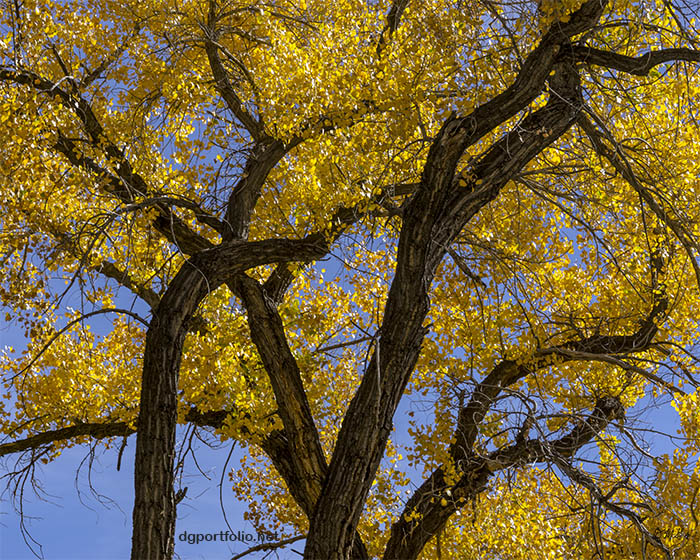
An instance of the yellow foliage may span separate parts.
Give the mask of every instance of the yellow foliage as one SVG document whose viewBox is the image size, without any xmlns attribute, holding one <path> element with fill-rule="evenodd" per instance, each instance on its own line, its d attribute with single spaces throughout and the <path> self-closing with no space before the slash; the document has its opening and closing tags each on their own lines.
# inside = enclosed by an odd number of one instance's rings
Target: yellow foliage
<svg viewBox="0 0 700 560">
<path fill-rule="evenodd" d="M 297 364 L 325 458 L 330 461 L 348 407 L 362 380 L 371 357 L 381 353 L 382 325 L 407 219 L 404 209 L 425 176 L 426 163 L 449 115 L 467 116 L 514 84 L 525 59 L 548 31 L 571 23 L 584 0 L 505 2 L 411 1 L 389 40 L 387 0 L 239 2 L 103 0 L 27 0 L 19 37 L 10 2 L 0 3 L 0 225 L 0 301 L 7 322 L 28 340 L 23 352 L 6 349 L 0 360 L 5 403 L 0 406 L 0 431 L 12 441 L 78 424 L 120 422 L 136 427 L 147 326 L 179 271 L 198 264 L 194 254 L 231 241 L 229 220 L 247 195 L 250 161 L 278 142 L 284 154 L 265 176 L 251 214 L 247 241 L 309 238 L 332 245 L 323 262 L 291 257 L 246 270 L 248 276 L 262 283 L 288 273 L 289 290 L 280 298 L 264 294 L 283 325 L 286 345 Z M 603 158 L 580 121 L 531 157 L 459 231 L 430 280 L 427 333 L 401 405 L 410 413 L 396 422 L 358 527 L 371 555 L 381 555 L 393 523 L 420 523 L 421 512 L 402 510 L 412 489 L 439 467 L 451 493 L 463 482 L 465 464 L 455 459 L 458 420 L 476 386 L 498 367 L 515 372 L 475 431 L 471 461 L 532 438 L 554 442 L 581 427 L 602 397 L 615 397 L 628 412 L 632 428 L 617 416 L 589 438 L 583 471 L 621 503 L 649 503 L 644 525 L 681 559 L 698 554 L 696 502 L 700 480 L 691 455 L 700 452 L 700 397 L 695 385 L 700 291 L 695 278 L 700 230 L 699 64 L 659 64 L 642 76 L 563 56 L 580 73 L 583 109 L 611 151 Z M 189 318 L 178 382 L 178 422 L 187 425 L 193 413 L 226 412 L 217 436 L 249 446 L 250 453 L 231 478 L 235 494 L 250 504 L 249 520 L 260 529 L 306 532 L 309 521 L 261 450 L 267 437 L 284 427 L 269 375 L 231 278 L 206 296 Z M 591 514 L 592 489 L 577 483 L 549 457 L 494 470 L 482 493 L 461 501 L 440 536 L 427 544 L 421 558 L 454 558 L 586 558 L 605 550 L 607 558 L 640 557 L 644 541 L 630 515 Z M 633 58 L 653 49 L 685 48 L 698 38 L 696 25 L 672 17 L 665 1 L 619 0 L 608 4 L 598 26 L 570 41 Z M 494 184 L 477 162 L 513 147 L 493 144 L 506 133 L 514 146 L 527 117 L 550 104 L 558 69 L 522 108 L 485 131 L 462 151 L 450 176 L 455 206 L 479 202 Z M 649 477 L 625 471 L 642 450 L 627 436 L 656 398 L 667 415 L 677 411 L 683 438 L 670 456 L 645 465 Z M 595 345 L 635 334 L 652 314 L 653 338 L 625 353 Z M 206 45 L 213 40 L 227 80 L 216 78 Z M 658 206 L 656 212 L 621 169 L 631 169 Z M 450 509 L 450 495 L 435 493 L 434 503 Z M 79 439 L 56 442 L 51 458 Z M 187 234 L 202 245 L 190 251 Z M 617 168 L 611 154 L 626 155 Z"/>
</svg>

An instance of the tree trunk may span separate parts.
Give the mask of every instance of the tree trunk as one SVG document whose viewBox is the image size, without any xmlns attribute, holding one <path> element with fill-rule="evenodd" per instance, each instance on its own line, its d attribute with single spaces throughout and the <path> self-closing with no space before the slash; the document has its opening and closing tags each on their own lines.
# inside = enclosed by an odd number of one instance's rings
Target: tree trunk
<svg viewBox="0 0 700 560">
<path fill-rule="evenodd" d="M 187 324 L 198 305 L 208 292 L 208 286 L 200 270 L 186 262 L 176 276 L 154 313 L 146 338 L 142 379 L 135 462 L 135 501 L 133 513 L 132 560 L 162 560 L 172 558 L 174 551 L 174 539 L 176 512 L 173 484 L 174 474 L 175 441 L 177 418 L 177 391 L 183 344 L 187 331 Z"/>
</svg>

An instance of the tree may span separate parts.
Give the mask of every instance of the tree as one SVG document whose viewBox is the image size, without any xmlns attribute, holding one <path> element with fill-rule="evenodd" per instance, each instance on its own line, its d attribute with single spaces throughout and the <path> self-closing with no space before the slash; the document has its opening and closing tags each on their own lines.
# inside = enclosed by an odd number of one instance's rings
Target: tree
<svg viewBox="0 0 700 560">
<path fill-rule="evenodd" d="M 700 549 L 697 507 L 700 479 L 693 457 L 700 449 L 696 374 L 700 214 L 698 111 L 700 53 L 696 3 L 665 0 L 451 0 L 371 2 L 180 0 L 4 1 L 1 19 L 0 122 L 2 137 L 2 305 L 31 341 L 22 356 L 7 354 L 2 363 L 8 406 L 2 410 L 3 454 L 15 459 L 10 488 L 67 447 L 88 442 L 109 446 L 136 434 L 132 559 L 172 558 L 177 500 L 174 484 L 177 425 L 191 425 L 247 446 L 261 471 L 248 463 L 249 486 L 237 485 L 238 493 L 264 492 L 264 503 L 251 503 L 251 515 L 261 527 L 286 526 L 306 536 L 305 558 L 694 558 Z M 669 456 L 645 443 L 645 427 L 676 409 L 682 432 Z M 411 428 L 392 436 L 394 418 L 401 401 Z M 111 321 L 106 335 L 89 330 L 95 318 Z"/>
</svg>

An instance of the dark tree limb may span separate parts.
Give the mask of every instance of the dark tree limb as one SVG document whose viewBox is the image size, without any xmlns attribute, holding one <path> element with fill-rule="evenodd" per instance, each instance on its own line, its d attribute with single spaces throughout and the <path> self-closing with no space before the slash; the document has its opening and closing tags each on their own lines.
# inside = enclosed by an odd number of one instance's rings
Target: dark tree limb
<svg viewBox="0 0 700 560">
<path fill-rule="evenodd" d="M 250 242 L 231 242 L 197 253 L 184 263 L 167 289 L 153 315 L 146 337 L 139 414 L 135 466 L 135 501 L 133 518 L 132 560 L 171 558 L 174 548 L 175 505 L 173 487 L 173 467 L 175 455 L 175 433 L 177 421 L 177 391 L 183 344 L 196 309 L 206 296 L 225 282 L 228 278 L 259 265 L 283 261 L 310 259 L 327 252 L 327 247 L 317 237 L 310 240 L 290 240 L 278 239 Z"/>
<path fill-rule="evenodd" d="M 660 322 L 665 318 L 668 305 L 668 297 L 660 285 L 659 277 L 664 266 L 663 259 L 651 257 L 652 279 L 651 290 L 653 301 L 650 311 L 640 322 L 636 331 L 628 335 L 597 335 L 565 342 L 560 345 L 537 350 L 529 361 L 503 360 L 477 385 L 467 405 L 459 410 L 454 439 L 449 451 L 451 462 L 464 474 L 456 488 L 450 489 L 445 481 L 445 466 L 438 468 L 411 497 L 400 518 L 391 529 L 391 535 L 384 558 L 414 558 L 428 541 L 442 529 L 449 518 L 462 505 L 456 498 L 472 499 L 473 490 L 483 488 L 491 472 L 512 466 L 524 458 L 526 463 L 541 462 L 547 450 L 548 457 L 567 458 L 603 428 L 600 424 L 612 413 L 616 418 L 623 413 L 617 398 L 608 397 L 599 401 L 592 417 L 579 423 L 569 435 L 552 444 L 543 443 L 539 440 L 519 441 L 515 445 L 493 452 L 485 458 L 477 455 L 474 449 L 480 424 L 502 391 L 538 370 L 551 366 L 553 355 L 561 363 L 579 360 L 591 360 L 603 357 L 622 356 L 647 350 L 651 347 Z M 452 510 L 425 503 L 446 490 L 450 490 Z M 421 518 L 411 518 L 410 513 L 421 510 Z M 471 489 L 465 495 L 464 487 Z"/>
<path fill-rule="evenodd" d="M 250 220 L 257 202 L 262 192 L 262 187 L 270 172 L 284 156 L 289 151 L 301 141 L 297 140 L 287 145 L 278 140 L 267 140 L 256 143 L 240 177 L 230 193 L 224 222 L 227 227 L 224 238 L 226 240 L 246 239 L 248 235 Z"/>
<path fill-rule="evenodd" d="M 456 462 L 467 459 L 471 456 L 480 424 L 488 412 L 492 404 L 504 388 L 511 386 L 533 372 L 551 366 L 551 357 L 555 355 L 560 363 L 578 360 L 589 360 L 598 356 L 612 356 L 619 357 L 649 349 L 658 331 L 658 326 L 665 317 L 669 302 L 666 291 L 659 289 L 658 280 L 651 285 L 653 303 L 649 313 L 640 322 L 636 331 L 627 335 L 597 335 L 568 341 L 556 346 L 538 349 L 534 354 L 532 359 L 524 363 L 519 363 L 513 360 L 503 360 L 477 385 L 468 404 L 461 409 L 458 416 L 455 444 L 451 448 L 450 454 Z M 655 279 L 663 267 L 663 261 L 652 260 L 652 266 L 657 271 L 652 275 Z"/>
<path fill-rule="evenodd" d="M 239 180 L 231 191 L 224 220 L 228 228 L 224 235 L 226 240 L 247 238 L 250 220 L 257 201 L 261 194 L 262 187 L 270 172 L 286 153 L 301 142 L 301 138 L 292 139 L 287 145 L 271 136 L 265 131 L 262 121 L 248 111 L 235 90 L 219 54 L 220 47 L 217 42 L 218 33 L 217 26 L 219 16 L 216 0 L 209 0 L 204 45 L 216 88 L 229 109 L 250 134 L 254 141 L 254 146 Z"/>
<path fill-rule="evenodd" d="M 21 452 L 31 449 L 33 449 L 82 436 L 89 436 L 97 439 L 101 439 L 111 437 L 124 437 L 135 433 L 134 429 L 124 422 L 109 422 L 105 423 L 83 423 L 47 431 L 22 439 L 13 441 L 8 443 L 0 444 L 0 456 Z"/>
<path fill-rule="evenodd" d="M 671 48 L 648 52 L 637 57 L 628 56 L 587 46 L 573 46 L 571 53 L 575 61 L 621 71 L 638 76 L 647 76 L 652 69 L 659 65 L 670 62 L 686 61 L 691 62 L 700 62 L 700 50 L 685 48 Z"/>
<path fill-rule="evenodd" d="M 263 289 L 257 281 L 245 275 L 239 275 L 232 282 L 234 292 L 240 296 L 246 308 L 251 336 L 268 374 L 284 429 L 284 435 L 290 453 L 289 458 L 292 463 L 292 470 L 302 479 L 305 486 L 303 493 L 305 497 L 304 501 L 314 505 L 320 496 L 321 484 L 327 470 L 327 466 L 317 429 L 313 419 L 297 363 L 288 345 L 280 315 L 272 302 L 266 299 Z"/>
<path fill-rule="evenodd" d="M 472 187 L 458 195 L 454 194 L 460 178 L 455 178 L 455 168 L 465 149 L 493 127 L 513 115 L 538 94 L 554 65 L 555 56 L 573 34 L 591 27 L 601 15 L 605 3 L 593 0 L 584 4 L 565 25 L 557 24 L 545 35 L 540 45 L 530 54 L 513 86 L 490 102 L 476 109 L 468 119 L 449 118 L 438 134 L 429 152 L 420 185 L 406 207 L 399 241 L 396 271 L 388 296 L 380 334 L 362 381 L 345 416 L 321 496 L 312 520 L 304 558 L 342 559 L 347 557 L 352 537 L 392 426 L 392 418 L 418 357 L 426 330 L 422 324 L 429 309 L 428 294 L 434 271 L 453 239 L 473 215 L 498 193 L 502 187 L 539 152 L 558 138 L 572 125 L 582 105 L 578 76 L 572 67 L 559 64 L 550 85 L 553 92 L 547 105 L 523 121 L 528 124 L 502 140 L 515 145 L 496 146 L 487 152 L 475 169 Z M 475 190 L 481 182 L 487 185 Z"/>
<path fill-rule="evenodd" d="M 292 496 L 309 518 L 313 515 L 321 490 L 321 484 L 327 471 L 327 465 L 302 382 L 299 368 L 288 344 L 280 316 L 276 307 L 281 301 L 293 278 L 287 262 L 282 262 L 274 270 L 266 282 L 262 284 L 244 274 L 235 275 L 228 282 L 229 288 L 245 305 L 252 339 L 260 355 L 274 391 L 284 429 L 271 433 L 263 442 L 262 447 L 287 485 Z M 341 207 L 335 212 L 331 222 L 331 229 L 325 235 L 313 234 L 308 238 L 317 240 L 326 253 L 346 228 L 366 214 L 366 209 Z M 363 559 L 368 558 L 368 554 L 359 534 L 355 533 L 353 540 L 352 558 Z M 375 203 L 396 194 L 406 194 L 400 187 L 389 192 L 382 192 L 372 198 Z M 318 253 L 315 258 L 324 256 Z"/>
<path fill-rule="evenodd" d="M 81 423 L 45 431 L 36 434 L 25 438 L 6 443 L 0 444 L 0 456 L 16 453 L 84 436 L 88 436 L 94 439 L 103 439 L 113 437 L 124 437 L 137 433 L 137 428 L 121 421 L 108 421 L 98 423 Z M 237 412 L 233 411 L 216 411 L 202 412 L 193 406 L 185 416 L 186 420 L 198 426 L 218 429 L 222 428 L 227 418 Z"/>
<path fill-rule="evenodd" d="M 506 122 L 528 106 L 543 90 L 546 82 L 558 59 L 559 55 L 572 37 L 593 27 L 601 16 L 607 4 L 607 0 L 588 0 L 574 13 L 566 23 L 555 22 L 543 37 L 538 45 L 527 57 L 513 84 L 487 102 L 477 107 L 467 116 L 452 115 L 443 126 L 431 147 L 425 166 L 421 187 L 417 190 L 411 203 L 416 207 L 432 207 L 430 200 L 437 196 L 445 196 L 459 160 L 466 149 L 473 145 L 487 133 Z"/>
<path fill-rule="evenodd" d="M 95 271 L 114 280 L 120 285 L 130 290 L 148 304 L 152 308 L 156 307 L 160 301 L 160 297 L 155 291 L 148 287 L 135 281 L 126 271 L 119 268 L 113 263 L 108 261 L 103 261 L 93 267 Z"/>
<path fill-rule="evenodd" d="M 438 468 L 411 497 L 398 521 L 392 526 L 391 535 L 384 553 L 384 560 L 412 560 L 418 557 L 427 542 L 441 531 L 451 516 L 466 503 L 474 498 L 485 489 L 489 479 L 497 472 L 510 468 L 545 462 L 565 462 L 606 427 L 611 420 L 623 418 L 624 410 L 618 398 L 604 397 L 597 401 L 593 411 L 587 418 L 581 419 L 567 435 L 557 440 L 522 439 L 510 446 L 495 451 L 485 456 L 476 456 L 458 464 L 459 480 L 454 484 L 448 484 L 445 467 Z"/>
<path fill-rule="evenodd" d="M 85 155 L 78 142 L 65 136 L 59 129 L 57 141 L 53 147 L 67 158 L 71 164 L 95 174 L 104 190 L 118 199 L 124 204 L 132 204 L 137 197 L 147 197 L 153 192 L 141 175 L 134 171 L 124 152 L 108 139 L 89 102 L 76 92 L 66 91 L 53 82 L 31 71 L 0 68 L 0 80 L 30 87 L 36 91 L 60 100 L 61 104 L 78 118 L 87 136 L 87 140 L 98 153 L 103 153 L 116 170 L 112 172 L 100 165 L 93 159 Z M 195 232 L 165 204 L 157 206 L 159 213 L 154 222 L 154 227 L 167 239 L 176 245 L 186 254 L 191 254 L 213 245 L 209 241 Z"/>
<path fill-rule="evenodd" d="M 236 92 L 231 82 L 219 55 L 219 48 L 217 42 L 217 0 L 209 0 L 205 42 L 205 49 L 214 80 L 215 87 L 225 102 L 229 109 L 250 134 L 256 142 L 270 139 L 265 132 L 261 122 L 245 108 L 242 101 Z"/>
</svg>

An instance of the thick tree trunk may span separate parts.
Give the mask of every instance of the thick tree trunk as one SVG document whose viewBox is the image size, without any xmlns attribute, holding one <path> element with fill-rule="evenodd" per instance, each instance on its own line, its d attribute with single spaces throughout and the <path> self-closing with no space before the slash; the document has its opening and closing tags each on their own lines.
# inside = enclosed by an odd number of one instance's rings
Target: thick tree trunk
<svg viewBox="0 0 700 560">
<path fill-rule="evenodd" d="M 207 285 L 201 272 L 189 264 L 185 264 L 177 275 L 155 311 L 147 334 L 144 357 L 135 461 L 135 501 L 133 513 L 132 560 L 163 560 L 172 558 L 174 551 L 174 538 L 176 511 L 173 487 L 176 427 L 177 419 L 177 390 L 183 343 L 187 332 L 187 324 L 199 303 L 207 293 Z"/>
<path fill-rule="evenodd" d="M 175 429 L 177 417 L 177 384 L 182 344 L 184 337 L 163 327 L 164 320 L 155 316 L 148 334 L 143 371 L 143 383 L 141 395 L 135 466 L 135 504 L 133 512 L 132 560 L 172 558 L 174 550 L 175 508 L 173 486 L 173 471 L 175 444 Z"/>
</svg>

